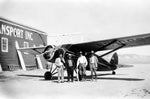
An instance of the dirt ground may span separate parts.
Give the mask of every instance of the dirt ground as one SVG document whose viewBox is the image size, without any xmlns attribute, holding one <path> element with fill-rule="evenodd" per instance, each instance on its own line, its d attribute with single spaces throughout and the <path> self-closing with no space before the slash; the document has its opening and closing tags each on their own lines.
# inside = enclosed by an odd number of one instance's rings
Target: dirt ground
<svg viewBox="0 0 150 99">
<path fill-rule="evenodd" d="M 90 72 L 87 72 L 88 76 L 87 81 L 78 82 L 78 81 L 71 82 L 57 83 L 57 75 L 54 75 L 54 76 L 53 80 L 49 81 L 44 80 L 43 76 L 46 70 L 41 70 L 21 71 L 23 70 L 15 71 L 9 71 L 1 72 L 0 75 L 0 99 L 53 99 L 85 99 L 83 98 L 90 99 L 120 99 L 124 98 L 131 99 L 150 99 L 150 64 L 134 64 L 134 66 L 129 68 L 120 68 L 116 70 L 116 75 L 111 75 L 111 72 L 97 72 L 98 74 L 98 80 L 96 81 L 91 81 L 89 78 Z M 65 70 L 65 74 L 66 76 L 66 72 Z"/>
</svg>

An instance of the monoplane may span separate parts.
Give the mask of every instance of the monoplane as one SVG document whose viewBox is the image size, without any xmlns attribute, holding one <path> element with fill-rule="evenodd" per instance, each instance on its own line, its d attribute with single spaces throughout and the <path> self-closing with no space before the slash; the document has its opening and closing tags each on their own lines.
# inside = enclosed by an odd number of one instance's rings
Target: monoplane
<svg viewBox="0 0 150 99">
<path fill-rule="evenodd" d="M 122 48 L 133 47 L 138 46 L 149 45 L 150 43 L 150 33 L 146 33 L 148 34 L 137 35 L 124 37 L 108 39 L 104 40 L 93 41 L 80 43 L 72 44 L 63 44 L 58 46 L 50 45 L 42 47 L 22 48 L 21 48 L 17 50 L 25 51 L 29 53 L 34 53 L 43 55 L 44 58 L 48 61 L 54 63 L 56 58 L 57 58 L 59 54 L 63 54 L 64 58 L 68 55 L 67 54 L 73 54 L 75 61 L 79 55 L 79 53 L 81 50 L 84 54 L 85 52 L 88 58 L 88 52 L 89 54 L 92 50 L 95 52 L 107 50 L 109 50 L 109 51 L 101 55 L 97 55 L 99 62 L 98 61 L 98 66 L 97 71 L 112 71 L 112 74 L 116 74 L 115 70 L 117 69 L 118 61 L 118 56 L 116 52 L 118 50 Z M 103 57 L 111 53 L 115 53 L 112 56 L 111 60 L 109 62 L 104 59 Z M 49 73 L 49 79 L 53 78 L 52 77 L 56 72 L 55 73 L 56 67 L 55 69 L 51 69 Z M 89 70 L 89 66 L 87 66 L 87 70 Z"/>
</svg>

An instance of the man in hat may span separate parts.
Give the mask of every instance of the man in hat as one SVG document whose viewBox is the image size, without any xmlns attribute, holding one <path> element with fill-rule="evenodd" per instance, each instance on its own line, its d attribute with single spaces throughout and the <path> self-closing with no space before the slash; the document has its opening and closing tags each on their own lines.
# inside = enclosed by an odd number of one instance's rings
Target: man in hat
<svg viewBox="0 0 150 99">
<path fill-rule="evenodd" d="M 75 65 L 73 59 L 72 60 L 72 55 L 70 54 L 68 54 L 68 56 L 66 60 L 67 71 L 68 79 L 68 83 L 70 80 L 70 78 L 73 83 L 73 76 Z"/>
<path fill-rule="evenodd" d="M 77 61 L 77 67 L 79 70 L 79 75 L 82 77 L 80 78 L 81 77 L 77 78 L 80 80 L 84 79 L 85 81 L 86 77 L 86 67 L 88 63 L 86 58 L 82 53 L 80 50 L 80 55 Z"/>
<path fill-rule="evenodd" d="M 96 73 L 98 60 L 94 53 L 94 51 L 91 51 L 91 55 L 89 59 L 89 64 L 91 72 L 91 79 L 92 81 L 94 77 L 93 76 L 93 72 L 95 75 L 95 79 L 97 79 L 97 74 Z"/>
</svg>

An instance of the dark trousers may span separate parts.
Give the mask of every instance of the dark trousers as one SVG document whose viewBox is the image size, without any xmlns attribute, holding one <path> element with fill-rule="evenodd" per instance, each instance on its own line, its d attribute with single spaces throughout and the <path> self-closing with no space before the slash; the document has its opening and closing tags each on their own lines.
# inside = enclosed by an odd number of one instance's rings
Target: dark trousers
<svg viewBox="0 0 150 99">
<path fill-rule="evenodd" d="M 72 82 L 73 80 L 73 75 L 74 77 L 73 72 L 73 68 L 72 67 L 68 67 L 67 72 L 68 77 L 68 81 L 70 81 L 70 78 Z"/>
</svg>

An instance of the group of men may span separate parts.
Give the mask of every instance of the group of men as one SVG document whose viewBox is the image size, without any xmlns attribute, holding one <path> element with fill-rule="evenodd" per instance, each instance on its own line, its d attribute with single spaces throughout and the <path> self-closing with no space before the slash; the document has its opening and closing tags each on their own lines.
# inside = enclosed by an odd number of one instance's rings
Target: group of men
<svg viewBox="0 0 150 99">
<path fill-rule="evenodd" d="M 78 58 L 76 63 L 71 54 L 68 54 L 66 58 L 67 59 L 64 59 L 62 54 L 60 54 L 58 58 L 55 59 L 55 65 L 57 66 L 58 78 L 58 83 L 64 82 L 64 69 L 67 69 L 68 83 L 70 80 L 70 78 L 73 83 L 74 79 L 74 71 L 76 72 L 77 80 L 80 81 L 85 81 L 86 79 L 86 68 L 88 64 L 89 64 L 91 72 L 91 80 L 93 80 L 94 79 L 93 72 L 95 76 L 95 79 L 97 79 L 97 75 L 96 72 L 98 60 L 94 53 L 94 51 L 91 51 L 90 55 L 91 56 L 87 59 L 85 55 L 83 55 L 83 54 L 80 50 L 80 54 Z"/>
</svg>

